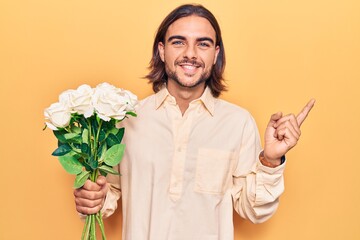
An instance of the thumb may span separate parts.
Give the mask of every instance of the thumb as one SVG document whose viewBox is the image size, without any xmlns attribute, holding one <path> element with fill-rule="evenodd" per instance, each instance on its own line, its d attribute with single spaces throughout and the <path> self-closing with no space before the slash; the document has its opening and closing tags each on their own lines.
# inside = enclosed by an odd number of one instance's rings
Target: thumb
<svg viewBox="0 0 360 240">
<path fill-rule="evenodd" d="M 107 182 L 105 177 L 101 175 L 97 178 L 96 183 L 101 186 L 102 186 L 106 184 Z"/>
<path fill-rule="evenodd" d="M 282 116 L 283 115 L 282 112 L 278 112 L 272 115 L 271 116 L 270 120 L 268 124 L 268 127 L 273 127 L 273 126 Z"/>
</svg>

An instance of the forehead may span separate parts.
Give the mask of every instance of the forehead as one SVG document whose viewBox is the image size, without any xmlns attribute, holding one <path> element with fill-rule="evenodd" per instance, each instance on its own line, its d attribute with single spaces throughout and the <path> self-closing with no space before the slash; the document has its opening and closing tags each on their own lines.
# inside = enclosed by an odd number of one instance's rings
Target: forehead
<svg viewBox="0 0 360 240">
<path fill-rule="evenodd" d="M 215 31 L 214 29 L 209 21 L 205 18 L 194 15 L 190 16 L 189 16 L 181 18 L 172 23 L 168 28 L 167 32 L 166 33 L 166 39 L 167 39 L 171 36 L 179 35 L 188 38 L 195 38 L 208 37 L 212 38 L 215 43 L 216 35 Z"/>
</svg>

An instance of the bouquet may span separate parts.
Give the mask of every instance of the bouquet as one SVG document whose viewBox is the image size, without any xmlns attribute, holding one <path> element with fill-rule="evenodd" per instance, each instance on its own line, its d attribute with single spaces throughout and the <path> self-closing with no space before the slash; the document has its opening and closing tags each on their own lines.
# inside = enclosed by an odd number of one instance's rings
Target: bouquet
<svg viewBox="0 0 360 240">
<path fill-rule="evenodd" d="M 58 148 L 51 154 L 58 157 L 59 161 L 63 167 L 68 173 L 76 175 L 74 188 L 78 188 L 82 187 L 87 179 L 95 182 L 99 174 L 105 176 L 108 174 L 120 174 L 112 167 L 120 163 L 125 149 L 125 145 L 121 143 L 124 133 L 124 128 L 118 128 L 117 124 L 125 119 L 129 116 L 136 116 L 135 107 L 137 104 L 137 97 L 129 91 L 117 88 L 107 83 L 101 83 L 96 88 L 92 88 L 88 85 L 82 85 L 75 90 L 68 90 L 60 94 L 59 98 L 59 102 L 54 103 L 44 111 L 46 127 L 52 130 L 58 141 Z M 96 213 L 98 214 L 87 215 L 82 235 L 82 240 L 92 239 L 96 239 L 96 223 L 98 223 L 102 236 L 102 240 L 106 239 L 101 212 Z"/>
</svg>

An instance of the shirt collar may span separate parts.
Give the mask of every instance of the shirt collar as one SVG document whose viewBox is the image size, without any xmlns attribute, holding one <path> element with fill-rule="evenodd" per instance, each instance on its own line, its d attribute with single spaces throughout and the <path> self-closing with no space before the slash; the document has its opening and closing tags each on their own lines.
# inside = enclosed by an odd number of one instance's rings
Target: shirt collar
<svg viewBox="0 0 360 240">
<path fill-rule="evenodd" d="M 155 98 L 155 106 L 157 110 L 163 103 L 167 97 L 168 96 L 170 96 L 170 94 L 167 89 L 165 84 L 161 89 L 161 90 L 156 93 Z"/>
<path fill-rule="evenodd" d="M 213 116 L 214 114 L 214 109 L 215 99 L 212 95 L 211 91 L 209 87 L 206 87 L 204 91 L 204 92 L 200 98 L 192 101 L 193 102 L 198 101 L 200 100 L 203 104 L 206 110 Z M 171 96 L 166 87 L 166 85 L 164 85 L 160 91 L 156 93 L 155 98 L 155 105 L 156 109 L 157 109 L 163 104 L 168 97 L 169 101 L 174 101 L 175 103 L 175 98 L 172 96 Z"/>
<path fill-rule="evenodd" d="M 212 94 L 210 88 L 207 86 L 205 89 L 204 93 L 202 95 L 199 99 L 201 100 L 205 107 L 212 116 L 214 116 L 214 111 L 215 99 Z"/>
</svg>

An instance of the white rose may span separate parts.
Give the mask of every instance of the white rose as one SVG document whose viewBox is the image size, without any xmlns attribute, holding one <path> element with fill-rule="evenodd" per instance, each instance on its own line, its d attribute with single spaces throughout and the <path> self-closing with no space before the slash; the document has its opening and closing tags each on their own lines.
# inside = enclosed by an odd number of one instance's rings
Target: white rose
<svg viewBox="0 0 360 240">
<path fill-rule="evenodd" d="M 126 101 L 125 97 L 123 97 L 121 93 L 121 89 L 119 89 L 107 83 L 103 83 L 98 85 L 95 89 L 94 94 L 92 99 L 92 103 L 99 117 L 104 120 L 108 122 L 111 118 L 121 120 L 125 117 L 126 113 Z"/>
<path fill-rule="evenodd" d="M 138 103 L 138 99 L 136 95 L 135 95 L 129 91 L 127 90 L 123 90 L 122 93 L 123 97 L 124 96 L 126 103 L 126 111 L 135 111 L 135 108 Z"/>
<path fill-rule="evenodd" d="M 58 128 L 63 128 L 69 125 L 71 117 L 71 114 L 66 104 L 58 102 L 59 103 L 54 103 L 48 108 L 44 110 L 45 120 L 50 121 L 45 123 L 50 129 L 54 130 L 58 130 Z"/>
<path fill-rule="evenodd" d="M 67 105 L 72 113 L 76 113 L 84 115 L 86 119 L 87 118 L 93 115 L 94 111 L 94 107 L 92 105 L 92 97 L 94 90 L 88 85 L 85 84 L 80 86 L 75 90 L 68 90 L 59 95 L 59 101 Z"/>
</svg>

